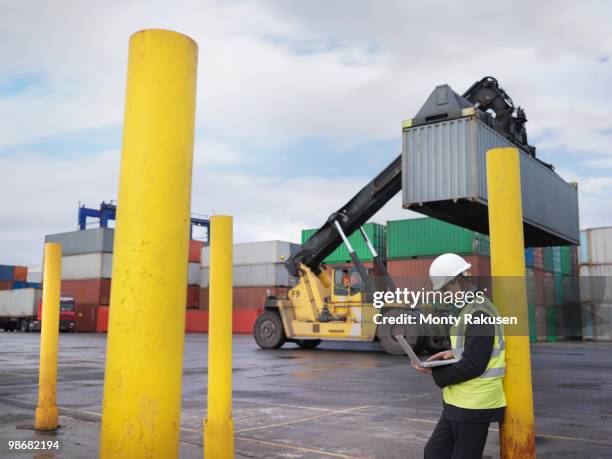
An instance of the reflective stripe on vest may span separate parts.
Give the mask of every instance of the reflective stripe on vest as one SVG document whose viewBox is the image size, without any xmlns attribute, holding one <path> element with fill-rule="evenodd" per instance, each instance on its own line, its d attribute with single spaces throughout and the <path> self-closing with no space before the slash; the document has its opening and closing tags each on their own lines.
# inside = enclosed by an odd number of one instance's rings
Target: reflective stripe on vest
<svg viewBox="0 0 612 459">
<path fill-rule="evenodd" d="M 485 372 L 478 377 L 458 384 L 448 386 L 443 389 L 444 400 L 447 404 L 470 409 L 482 409 L 502 407 L 506 405 L 502 382 L 502 378 L 505 374 L 505 343 L 502 325 L 496 325 L 493 350 Z M 451 344 L 454 357 L 461 358 L 464 348 L 467 325 L 461 319 L 458 325 L 451 327 Z M 460 318 L 465 314 L 471 314 L 482 311 L 492 317 L 500 317 L 494 305 L 486 299 L 482 304 L 470 303 L 463 308 L 458 317 Z"/>
</svg>

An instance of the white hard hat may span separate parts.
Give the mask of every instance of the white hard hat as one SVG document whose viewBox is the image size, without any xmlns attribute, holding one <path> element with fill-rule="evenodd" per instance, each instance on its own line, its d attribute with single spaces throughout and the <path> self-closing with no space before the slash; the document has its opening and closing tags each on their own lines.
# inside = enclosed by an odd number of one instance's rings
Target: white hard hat
<svg viewBox="0 0 612 459">
<path fill-rule="evenodd" d="M 453 253 L 447 253 L 439 256 L 431 263 L 429 270 L 429 274 L 432 284 L 433 290 L 439 290 L 440 289 L 459 275 L 471 268 L 471 264 L 469 263 L 462 257 Z"/>
</svg>

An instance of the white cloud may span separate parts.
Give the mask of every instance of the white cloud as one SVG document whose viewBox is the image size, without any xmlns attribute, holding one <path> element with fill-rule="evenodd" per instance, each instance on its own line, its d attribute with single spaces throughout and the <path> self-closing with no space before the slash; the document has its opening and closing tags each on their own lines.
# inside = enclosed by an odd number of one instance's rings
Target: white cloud
<svg viewBox="0 0 612 459">
<path fill-rule="evenodd" d="M 122 122 L 128 37 L 137 30 L 153 27 L 171 28 L 189 34 L 200 44 L 197 125 L 200 136 L 195 148 L 193 209 L 203 212 L 217 211 L 236 215 L 237 240 L 281 238 L 297 241 L 299 228 L 316 226 L 368 181 L 371 168 L 363 171 L 363 178 L 277 177 L 248 172 L 258 159 L 253 153 L 257 148 L 290 144 L 306 138 L 329 139 L 341 150 L 358 143 L 398 139 L 400 119 L 413 116 L 435 85 L 449 82 L 459 93 L 479 78 L 492 73 L 529 116 L 528 131 L 545 160 L 556 162 L 561 151 L 564 156 L 564 177 L 580 181 L 582 225 L 611 224 L 610 181 L 598 167 L 608 167 L 612 158 L 612 136 L 609 132 L 612 115 L 612 44 L 609 2 L 558 2 L 554 4 L 520 1 L 492 2 L 295 2 L 139 1 L 121 2 L 116 0 L 98 4 L 87 2 L 3 2 L 0 32 L 0 89 L 3 82 L 34 75 L 38 83 L 13 96 L 0 91 L 0 192 L 2 197 L 0 228 L 0 263 L 35 263 L 40 257 L 43 234 L 76 227 L 76 204 L 79 199 L 93 205 L 117 195 L 118 151 L 110 151 L 69 158 L 36 151 L 3 156 L 3 149 L 85 130 L 119 126 Z M 407 216 L 397 197 L 375 218 L 379 221 Z M 325 159 L 313 154 L 312 160 L 325 170 Z"/>
</svg>

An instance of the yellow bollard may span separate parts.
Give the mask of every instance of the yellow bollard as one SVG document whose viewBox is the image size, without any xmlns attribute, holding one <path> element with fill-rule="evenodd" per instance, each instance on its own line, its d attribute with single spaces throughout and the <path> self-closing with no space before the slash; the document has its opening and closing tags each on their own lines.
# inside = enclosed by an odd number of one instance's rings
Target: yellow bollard
<svg viewBox="0 0 612 459">
<path fill-rule="evenodd" d="M 516 315 L 525 332 L 525 336 L 506 336 L 506 375 L 504 379 L 504 389 L 507 401 L 507 408 L 500 435 L 501 457 L 505 459 L 518 459 L 535 458 L 535 438 L 529 338 L 528 333 L 528 321 L 524 250 L 519 151 L 514 148 L 498 148 L 487 151 L 488 214 L 490 234 L 491 268 L 493 279 L 493 299 L 502 314 Z"/>
<path fill-rule="evenodd" d="M 55 430 L 58 426 L 58 411 L 56 403 L 57 370 L 58 362 L 59 330 L 61 275 L 61 243 L 46 243 L 44 247 L 44 269 L 40 348 L 39 387 L 39 394 L 35 417 L 35 429 L 44 431 Z"/>
<path fill-rule="evenodd" d="M 167 30 L 143 30 L 130 37 L 126 101 L 113 266 L 100 447 L 100 458 L 159 458 L 168 459 L 178 457 L 179 447 L 182 368 L 185 322 L 185 300 L 187 281 L 191 183 L 194 130 L 197 59 L 197 45 L 189 37 Z"/>
<path fill-rule="evenodd" d="M 232 415 L 232 238 L 232 216 L 212 216 L 211 221 L 210 268 L 208 358 L 208 377 L 207 418 L 204 423 L 204 457 L 211 459 L 234 458 L 234 429 Z"/>
</svg>

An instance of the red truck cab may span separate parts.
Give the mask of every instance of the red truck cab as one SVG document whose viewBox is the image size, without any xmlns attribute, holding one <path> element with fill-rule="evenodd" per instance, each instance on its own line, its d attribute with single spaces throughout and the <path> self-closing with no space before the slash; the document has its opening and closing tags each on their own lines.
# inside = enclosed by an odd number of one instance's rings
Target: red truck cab
<svg viewBox="0 0 612 459">
<path fill-rule="evenodd" d="M 59 326 L 60 330 L 69 331 L 74 330 L 75 326 L 76 317 L 75 304 L 74 298 L 70 297 L 66 297 L 62 296 L 60 299 L 60 311 Z M 40 324 L 42 320 L 42 299 L 38 305 L 38 323 L 36 328 L 40 329 Z"/>
</svg>

